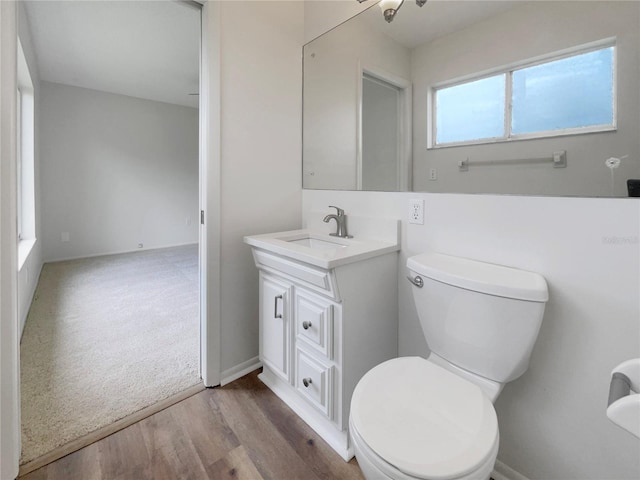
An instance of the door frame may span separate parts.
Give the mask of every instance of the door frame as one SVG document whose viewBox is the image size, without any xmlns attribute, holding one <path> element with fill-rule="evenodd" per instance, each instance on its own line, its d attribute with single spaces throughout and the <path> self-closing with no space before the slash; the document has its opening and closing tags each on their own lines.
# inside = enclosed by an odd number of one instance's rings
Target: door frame
<svg viewBox="0 0 640 480">
<path fill-rule="evenodd" d="M 17 258 L 18 241 L 17 234 L 16 164 L 17 156 L 17 117 L 16 113 L 17 97 L 17 5 L 15 1 L 0 1 L 0 480 L 7 480 L 16 478 L 18 474 L 20 447 L 19 338 L 19 325 L 17 307 L 17 283 L 18 279 Z"/>
<path fill-rule="evenodd" d="M 356 190 L 362 190 L 363 160 L 362 156 L 363 100 L 363 80 L 365 74 L 397 87 L 400 93 L 400 102 L 399 123 L 400 133 L 397 172 L 397 191 L 409 191 L 412 185 L 412 85 L 410 81 L 399 76 L 374 66 L 363 64 L 359 61 L 357 67 L 357 81 L 356 94 L 357 98 L 356 133 Z"/>
<path fill-rule="evenodd" d="M 21 447 L 19 363 L 19 326 L 17 308 L 17 279 L 16 170 L 16 106 L 17 62 L 16 58 L 17 38 L 17 3 L 13 0 L 0 1 L 0 247 L 0 480 L 14 479 L 18 476 Z M 200 354 L 201 358 L 200 371 L 204 385 L 210 387 L 220 385 L 220 328 L 221 320 L 220 297 L 220 165 L 220 7 L 217 2 L 194 2 L 201 5 L 201 46 L 199 132 L 199 197 L 200 206 L 205 222 L 200 225 L 199 242 L 201 325 Z M 184 3 L 195 3 L 188 0 Z"/>
<path fill-rule="evenodd" d="M 220 22 L 221 8 L 218 2 L 208 2 L 201 0 L 201 48 L 199 106 L 200 172 L 200 236 L 199 240 L 200 284 L 200 369 L 203 382 L 206 387 L 218 386 L 221 381 L 221 269 L 220 260 L 221 238 L 221 157 L 220 96 L 221 90 L 220 79 L 221 35 Z"/>
</svg>

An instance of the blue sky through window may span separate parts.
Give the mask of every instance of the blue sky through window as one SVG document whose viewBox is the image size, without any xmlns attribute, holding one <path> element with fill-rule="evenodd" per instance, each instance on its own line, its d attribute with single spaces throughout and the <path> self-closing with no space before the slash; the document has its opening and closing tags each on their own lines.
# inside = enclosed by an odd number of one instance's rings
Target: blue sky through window
<svg viewBox="0 0 640 480">
<path fill-rule="evenodd" d="M 611 46 L 532 66 L 526 67 L 436 90 L 435 95 L 436 144 L 471 142 L 475 140 L 506 139 L 512 135 L 532 134 L 599 126 L 614 126 L 614 47 Z M 507 82 L 511 82 L 511 124 L 506 127 L 508 110 L 506 106 Z"/>
<path fill-rule="evenodd" d="M 473 140 L 504 136 L 504 123 L 505 89 L 506 75 L 502 74 L 443 89 L 438 91 L 436 96 L 437 128 L 437 143 L 444 143 Z"/>
<path fill-rule="evenodd" d="M 519 70 L 513 71 L 513 108 L 512 133 L 517 134 L 601 125 L 610 125 L 613 121 L 613 47 L 607 48 Z"/>
</svg>

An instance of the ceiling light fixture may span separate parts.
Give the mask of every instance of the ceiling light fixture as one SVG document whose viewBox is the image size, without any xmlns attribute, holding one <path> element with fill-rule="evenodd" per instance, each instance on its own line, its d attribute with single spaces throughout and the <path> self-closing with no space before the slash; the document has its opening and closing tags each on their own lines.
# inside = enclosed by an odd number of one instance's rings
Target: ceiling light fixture
<svg viewBox="0 0 640 480">
<path fill-rule="evenodd" d="M 400 8 L 404 2 L 404 0 L 382 0 L 378 3 L 383 13 L 385 20 L 389 23 L 392 21 L 395 15 Z"/>
<path fill-rule="evenodd" d="M 385 20 L 389 23 L 392 21 L 395 15 L 400 8 L 404 2 L 404 0 L 380 0 L 379 5 L 383 13 Z M 420 7 L 424 6 L 428 0 L 416 0 L 416 4 Z M 359 3 L 362 3 L 367 0 L 358 0 Z"/>
</svg>

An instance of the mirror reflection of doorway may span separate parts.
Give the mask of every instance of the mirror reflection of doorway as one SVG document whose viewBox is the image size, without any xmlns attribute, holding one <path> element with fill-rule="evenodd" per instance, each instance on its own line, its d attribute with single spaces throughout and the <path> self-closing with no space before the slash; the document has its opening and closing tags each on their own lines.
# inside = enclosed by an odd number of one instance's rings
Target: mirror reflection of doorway
<svg viewBox="0 0 640 480">
<path fill-rule="evenodd" d="M 410 138 L 410 110 L 406 106 L 410 91 L 409 83 L 401 80 L 392 81 L 364 70 L 362 76 L 361 105 L 361 145 L 358 166 L 358 190 L 381 191 L 403 191 L 408 189 L 408 169 L 407 154 L 410 154 L 410 143 L 406 141 Z"/>
</svg>

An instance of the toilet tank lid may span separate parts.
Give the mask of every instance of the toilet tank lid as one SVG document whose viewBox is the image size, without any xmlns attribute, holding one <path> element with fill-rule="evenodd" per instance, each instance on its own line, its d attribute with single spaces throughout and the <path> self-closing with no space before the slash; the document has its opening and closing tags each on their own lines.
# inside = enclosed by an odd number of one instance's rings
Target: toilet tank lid
<svg viewBox="0 0 640 480">
<path fill-rule="evenodd" d="M 489 263 L 431 252 L 409 257 L 407 261 L 407 267 L 415 273 L 443 283 L 477 292 L 513 299 L 540 302 L 546 302 L 548 298 L 548 291 L 546 282 L 543 276 L 537 273 Z"/>
</svg>

